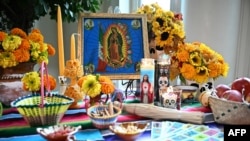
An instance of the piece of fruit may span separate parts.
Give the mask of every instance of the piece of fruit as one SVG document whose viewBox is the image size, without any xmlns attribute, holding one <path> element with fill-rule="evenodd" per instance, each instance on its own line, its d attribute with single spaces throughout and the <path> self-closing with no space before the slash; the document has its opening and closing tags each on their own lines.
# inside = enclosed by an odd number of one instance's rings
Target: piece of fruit
<svg viewBox="0 0 250 141">
<path fill-rule="evenodd" d="M 224 84 L 220 84 L 215 87 L 216 93 L 219 98 L 223 95 L 224 92 L 231 89 L 229 85 Z"/>
<path fill-rule="evenodd" d="M 242 93 L 242 94 L 247 95 L 250 93 L 250 78 L 246 77 L 240 77 L 242 78 L 238 78 L 233 81 L 231 85 L 231 89 L 236 90 L 237 90 Z M 244 92 L 243 94 L 243 90 L 244 88 Z"/>
<path fill-rule="evenodd" d="M 221 97 L 222 98 L 226 99 L 227 100 L 238 102 L 243 102 L 241 91 L 240 93 L 238 90 L 234 90 L 230 89 L 232 90 L 228 90 L 223 93 Z"/>
</svg>

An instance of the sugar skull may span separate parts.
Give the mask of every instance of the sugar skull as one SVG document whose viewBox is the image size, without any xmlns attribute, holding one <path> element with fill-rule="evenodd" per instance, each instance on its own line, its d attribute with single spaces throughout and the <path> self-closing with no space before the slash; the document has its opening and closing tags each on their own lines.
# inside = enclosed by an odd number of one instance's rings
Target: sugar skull
<svg viewBox="0 0 250 141">
<path fill-rule="evenodd" d="M 160 76 L 158 80 L 159 91 L 162 92 L 166 92 L 167 90 L 167 86 L 168 88 L 169 81 L 167 76 Z"/>
<path fill-rule="evenodd" d="M 163 99 L 163 107 L 176 109 L 177 107 L 177 95 L 171 92 L 167 92 L 169 93 L 165 93 L 162 95 Z"/>
</svg>

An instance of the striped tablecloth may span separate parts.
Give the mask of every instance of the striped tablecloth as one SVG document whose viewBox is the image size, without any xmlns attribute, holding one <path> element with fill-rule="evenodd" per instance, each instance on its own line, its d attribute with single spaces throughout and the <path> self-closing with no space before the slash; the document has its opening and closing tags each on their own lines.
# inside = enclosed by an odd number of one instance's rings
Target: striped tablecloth
<svg viewBox="0 0 250 141">
<path fill-rule="evenodd" d="M 0 137 L 5 137 L 18 136 L 36 134 L 36 127 L 30 127 L 28 124 L 15 108 L 5 108 L 3 112 L 3 114 L 0 118 Z M 78 109 L 69 109 L 64 115 L 60 123 L 61 124 L 65 124 L 73 126 L 77 126 L 80 125 L 82 126 L 82 130 L 86 129 L 90 129 L 94 128 L 89 117 L 87 115 L 84 106 L 82 108 Z M 135 115 L 132 115 L 125 112 L 123 112 L 118 118 L 118 122 L 134 121 L 143 120 L 148 119 L 146 118 Z M 207 109 L 203 107 L 198 103 L 192 103 L 194 104 L 189 104 L 183 105 L 182 111 L 183 110 L 196 111 L 211 112 Z M 139 102 L 137 101 L 128 100 L 127 102 L 129 103 L 134 102 Z"/>
</svg>

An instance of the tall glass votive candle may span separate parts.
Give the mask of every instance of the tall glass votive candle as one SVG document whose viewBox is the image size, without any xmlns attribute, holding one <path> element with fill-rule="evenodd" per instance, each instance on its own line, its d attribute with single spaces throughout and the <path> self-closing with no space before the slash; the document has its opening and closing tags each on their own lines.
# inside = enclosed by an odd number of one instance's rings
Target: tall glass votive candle
<svg viewBox="0 0 250 141">
<path fill-rule="evenodd" d="M 155 70 L 155 87 L 156 91 L 155 94 L 156 99 L 155 102 L 158 103 L 157 106 L 160 103 L 162 103 L 161 95 L 167 91 L 167 89 L 170 85 L 170 81 L 169 77 L 170 73 L 170 56 L 165 54 L 159 56 L 157 62 Z"/>
<path fill-rule="evenodd" d="M 141 59 L 140 74 L 140 99 L 142 103 L 150 104 L 154 104 L 154 89 L 155 71 L 155 60 L 151 58 L 143 58 Z"/>
</svg>

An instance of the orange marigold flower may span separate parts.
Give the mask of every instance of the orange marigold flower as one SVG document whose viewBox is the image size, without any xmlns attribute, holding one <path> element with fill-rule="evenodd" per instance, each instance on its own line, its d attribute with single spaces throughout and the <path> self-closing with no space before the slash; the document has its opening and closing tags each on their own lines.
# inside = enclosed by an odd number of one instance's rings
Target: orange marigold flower
<svg viewBox="0 0 250 141">
<path fill-rule="evenodd" d="M 219 76 L 221 72 L 220 73 L 221 65 L 220 63 L 211 63 L 208 65 L 209 73 L 209 77 L 214 78 L 218 77 Z"/>
<path fill-rule="evenodd" d="M 35 28 L 30 32 L 33 33 L 37 33 L 41 34 L 41 31 L 39 29 Z"/>
<path fill-rule="evenodd" d="M 185 50 L 183 50 L 177 53 L 177 58 L 182 62 L 187 62 L 189 59 L 189 52 Z"/>
<path fill-rule="evenodd" d="M 75 101 L 76 102 L 83 99 L 84 94 L 82 93 L 77 89 L 73 86 L 71 85 L 69 85 L 66 89 L 64 95 L 65 95 L 74 99 Z"/>
<path fill-rule="evenodd" d="M 27 35 L 22 29 L 18 28 L 13 28 L 10 32 L 11 34 L 16 35 L 22 38 L 27 38 Z"/>
<path fill-rule="evenodd" d="M 50 90 L 54 90 L 56 87 L 56 80 L 52 75 L 48 75 L 48 79 L 47 81 L 47 77 L 45 74 L 44 79 L 44 85 L 46 90 L 48 90 L 49 88 L 48 87 L 50 86 Z"/>
<path fill-rule="evenodd" d="M 81 77 L 79 78 L 77 83 L 79 87 L 80 86 L 81 87 L 83 83 L 86 79 L 88 77 L 83 76 L 85 77 Z"/>
<path fill-rule="evenodd" d="M 50 56 L 54 56 L 56 52 L 55 48 L 50 44 L 46 44 L 48 45 L 48 53 Z"/>
<path fill-rule="evenodd" d="M 101 89 L 102 93 L 108 94 L 114 92 L 115 87 L 112 81 L 106 76 L 99 76 L 99 81 L 101 84 Z"/>
<path fill-rule="evenodd" d="M 0 31 L 0 42 L 4 40 L 4 39 L 7 35 L 7 33 Z"/>
<path fill-rule="evenodd" d="M 28 40 L 27 39 L 23 39 L 21 45 L 20 44 L 19 49 L 23 49 L 28 50 L 30 49 L 30 44 Z"/>
<path fill-rule="evenodd" d="M 26 62 L 30 60 L 30 54 L 28 50 L 24 49 L 18 49 L 13 52 L 13 53 L 15 57 L 15 60 L 19 62 Z"/>
<path fill-rule="evenodd" d="M 180 71 L 185 78 L 191 80 L 193 79 L 196 74 L 196 70 L 195 70 L 194 66 L 193 66 L 190 64 L 183 63 L 183 65 L 181 69 L 180 70 Z"/>
<path fill-rule="evenodd" d="M 115 89 L 114 85 L 111 83 L 107 83 L 103 82 L 105 83 L 101 83 L 101 89 L 102 93 L 107 94 L 113 93 Z"/>
<path fill-rule="evenodd" d="M 99 82 L 102 83 L 112 83 L 112 81 L 106 76 L 99 76 Z"/>
<path fill-rule="evenodd" d="M 44 38 L 42 34 L 35 32 L 31 32 L 28 37 L 29 39 L 35 42 L 44 42 Z"/>
</svg>

